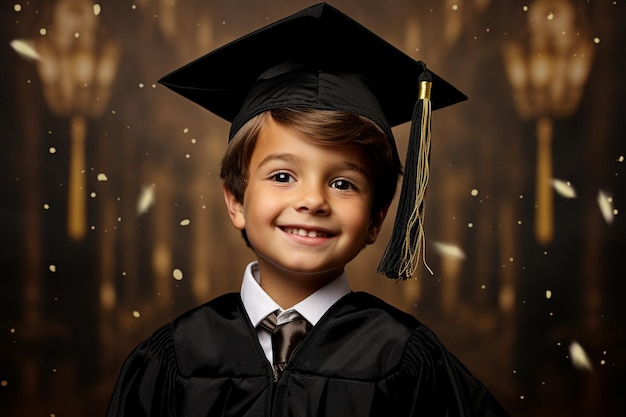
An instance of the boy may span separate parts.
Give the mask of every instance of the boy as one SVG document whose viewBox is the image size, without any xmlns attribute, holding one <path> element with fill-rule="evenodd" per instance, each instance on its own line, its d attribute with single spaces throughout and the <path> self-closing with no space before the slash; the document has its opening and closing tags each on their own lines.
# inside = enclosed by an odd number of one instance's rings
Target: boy
<svg viewBox="0 0 626 417">
<path fill-rule="evenodd" d="M 404 182 L 393 237 L 379 271 L 400 280 L 412 275 L 422 242 L 421 223 L 428 160 L 430 101 L 428 91 L 417 89 L 418 78 L 438 92 L 432 104 L 439 107 L 465 99 L 456 89 L 355 22 L 326 4 L 319 4 L 233 42 L 163 78 L 162 83 L 232 122 L 228 149 L 223 161 L 224 196 L 229 216 L 258 259 L 246 268 L 240 294 L 227 294 L 189 312 L 157 331 L 136 349 L 125 362 L 107 416 L 505 416 L 506 412 L 483 386 L 441 344 L 428 329 L 412 317 L 367 294 L 350 292 L 344 268 L 366 245 L 375 242 L 394 194 L 401 167 L 390 126 L 413 119 L 413 125 Z"/>
</svg>

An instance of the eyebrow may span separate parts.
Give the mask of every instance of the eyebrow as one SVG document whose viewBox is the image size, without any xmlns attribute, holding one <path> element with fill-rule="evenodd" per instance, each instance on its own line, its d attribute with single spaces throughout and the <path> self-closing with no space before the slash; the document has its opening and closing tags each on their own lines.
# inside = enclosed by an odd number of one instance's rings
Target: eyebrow
<svg viewBox="0 0 626 417">
<path fill-rule="evenodd" d="M 266 156 L 258 165 L 258 167 L 261 167 L 266 164 L 275 160 L 283 161 L 288 162 L 297 162 L 300 160 L 295 155 L 287 153 L 274 153 Z"/>
<path fill-rule="evenodd" d="M 293 163 L 300 163 L 300 158 L 292 154 L 286 153 L 274 153 L 266 156 L 258 165 L 259 168 L 268 163 L 276 160 Z M 338 167 L 338 169 L 343 170 L 343 169 L 355 171 L 369 178 L 370 176 L 366 170 L 362 165 L 346 161 L 343 161 Z"/>
</svg>

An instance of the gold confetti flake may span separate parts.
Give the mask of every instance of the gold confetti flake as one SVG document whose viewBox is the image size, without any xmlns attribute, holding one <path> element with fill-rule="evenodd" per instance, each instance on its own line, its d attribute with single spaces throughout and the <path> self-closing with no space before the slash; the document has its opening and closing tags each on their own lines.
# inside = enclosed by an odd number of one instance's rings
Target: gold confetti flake
<svg viewBox="0 0 626 417">
<path fill-rule="evenodd" d="M 97 180 L 101 182 L 108 181 L 108 177 L 103 173 L 99 173 L 97 177 Z"/>
<path fill-rule="evenodd" d="M 101 7 L 99 3 L 98 5 L 97 3 L 93 5 L 93 12 L 95 16 L 96 16 L 100 15 L 101 11 Z"/>
<path fill-rule="evenodd" d="M 552 292 L 551 290 L 547 290 L 546 289 L 545 294 L 546 299 L 551 299 L 552 297 Z"/>
<path fill-rule="evenodd" d="M 137 215 L 140 215 L 144 213 L 151 207 L 154 202 L 154 186 L 144 186 L 137 202 Z"/>
<path fill-rule="evenodd" d="M 597 197 L 597 201 L 602 215 L 607 224 L 611 224 L 614 218 L 613 201 L 611 196 L 604 192 L 605 191 L 599 190 Z"/>
<path fill-rule="evenodd" d="M 576 197 L 576 192 L 574 188 L 569 181 L 565 181 L 558 179 L 552 179 L 552 185 L 553 187 L 559 195 L 566 198 L 571 199 Z"/>
<path fill-rule="evenodd" d="M 187 226 L 191 223 L 189 219 L 184 219 L 180 221 L 180 225 L 183 226 Z"/>
<path fill-rule="evenodd" d="M 181 281 L 183 278 L 183 272 L 179 269 L 177 268 L 173 270 L 173 278 L 178 281 Z"/>
<path fill-rule="evenodd" d="M 439 254 L 444 257 L 458 259 L 465 259 L 465 254 L 462 249 L 455 245 L 439 242 L 434 241 L 432 243 L 435 250 Z"/>
<path fill-rule="evenodd" d="M 139 311 L 135 310 L 132 313 L 133 317 L 136 318 L 140 318 L 141 314 Z"/>
<path fill-rule="evenodd" d="M 39 54 L 35 49 L 31 41 L 22 39 L 15 39 L 10 42 L 10 46 L 22 57 L 28 59 L 40 60 L 42 58 Z"/>
<path fill-rule="evenodd" d="M 575 368 L 588 371 L 593 371 L 593 367 L 585 351 L 581 345 L 576 341 L 572 341 L 569 346 L 569 352 L 572 363 Z"/>
</svg>

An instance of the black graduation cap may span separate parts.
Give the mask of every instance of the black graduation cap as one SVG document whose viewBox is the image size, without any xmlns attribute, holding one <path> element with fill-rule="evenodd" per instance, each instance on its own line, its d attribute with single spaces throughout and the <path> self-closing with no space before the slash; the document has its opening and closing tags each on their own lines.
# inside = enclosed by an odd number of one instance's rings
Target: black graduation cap
<svg viewBox="0 0 626 417">
<path fill-rule="evenodd" d="M 397 155 L 391 127 L 410 121 L 412 125 L 403 184 L 392 237 L 378 270 L 387 277 L 405 279 L 412 276 L 423 244 L 423 199 L 428 177 L 428 157 L 430 149 L 430 111 L 466 100 L 466 96 L 440 77 L 428 70 L 422 62 L 416 61 L 337 9 L 325 3 L 320 3 L 255 31 L 209 53 L 163 77 L 159 82 L 176 92 L 232 123 L 230 139 L 249 118 L 272 108 L 287 107 L 342 110 L 354 112 L 372 120 L 386 133 Z"/>
</svg>

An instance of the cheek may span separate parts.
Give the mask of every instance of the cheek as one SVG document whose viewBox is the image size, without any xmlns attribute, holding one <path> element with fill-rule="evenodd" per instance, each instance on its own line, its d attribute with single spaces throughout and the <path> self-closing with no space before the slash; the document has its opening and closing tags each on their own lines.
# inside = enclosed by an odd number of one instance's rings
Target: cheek
<svg viewBox="0 0 626 417">
<path fill-rule="evenodd" d="M 356 234 L 367 234 L 369 229 L 370 221 L 369 211 L 370 211 L 369 205 L 365 204 L 361 204 L 353 206 L 349 209 L 343 211 L 343 225 L 351 230 Z"/>
<path fill-rule="evenodd" d="M 246 195 L 244 201 L 244 211 L 247 223 L 256 222 L 270 222 L 277 213 L 281 205 L 281 199 L 266 190 L 250 190 Z"/>
</svg>

